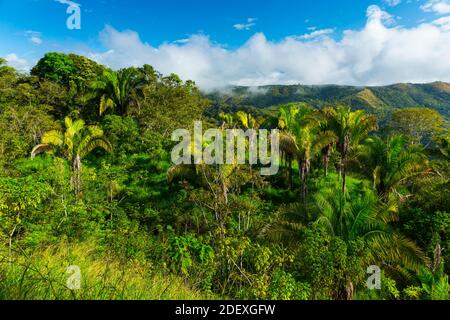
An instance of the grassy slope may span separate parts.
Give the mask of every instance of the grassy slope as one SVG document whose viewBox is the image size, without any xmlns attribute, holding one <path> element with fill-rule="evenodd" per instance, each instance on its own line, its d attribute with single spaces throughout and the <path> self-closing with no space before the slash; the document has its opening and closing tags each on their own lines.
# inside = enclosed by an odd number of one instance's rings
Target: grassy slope
<svg viewBox="0 0 450 320">
<path fill-rule="evenodd" d="M 32 256 L 22 253 L 14 253 L 10 264 L 7 248 L 0 248 L 0 300 L 7 299 L 23 299 L 44 300 L 49 299 L 112 300 L 117 299 L 148 300 L 207 299 L 212 298 L 188 287 L 180 277 L 162 274 L 153 270 L 151 265 L 136 261 L 122 261 L 107 254 L 96 251 L 93 243 L 69 244 L 64 242 L 59 245 L 35 251 Z M 71 275 L 67 273 L 67 266 L 78 265 L 81 271 L 81 288 L 77 290 L 70 290 L 66 288 L 67 278 Z"/>
</svg>

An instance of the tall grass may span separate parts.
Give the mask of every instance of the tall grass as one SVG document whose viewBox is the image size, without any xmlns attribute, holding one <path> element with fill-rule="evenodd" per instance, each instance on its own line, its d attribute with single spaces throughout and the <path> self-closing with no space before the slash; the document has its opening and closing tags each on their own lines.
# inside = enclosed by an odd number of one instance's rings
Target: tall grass
<svg viewBox="0 0 450 320">
<path fill-rule="evenodd" d="M 10 257 L 6 248 L 0 247 L 0 299 L 16 300 L 20 299 L 45 300 L 144 300 L 210 299 L 211 298 L 188 287 L 181 278 L 152 270 L 152 266 L 144 262 L 132 261 L 125 261 L 96 250 L 95 245 L 90 243 L 70 244 L 64 242 L 57 246 L 51 246 L 30 254 L 17 251 Z M 67 268 L 72 265 L 79 266 L 81 273 L 80 289 L 70 290 L 67 286 L 68 277 Z"/>
</svg>

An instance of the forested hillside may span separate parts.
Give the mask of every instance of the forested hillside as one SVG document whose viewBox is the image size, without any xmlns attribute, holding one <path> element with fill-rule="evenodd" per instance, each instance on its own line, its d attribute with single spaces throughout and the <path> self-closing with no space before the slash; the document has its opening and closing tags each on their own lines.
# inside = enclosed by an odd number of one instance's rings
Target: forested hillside
<svg viewBox="0 0 450 320">
<path fill-rule="evenodd" d="M 412 108 L 427 107 L 437 111 L 446 118 L 450 118 L 450 84 L 443 82 L 435 82 L 427 84 L 397 84 L 389 86 L 369 87 L 360 87 L 329 85 L 319 86 L 292 85 L 288 86 L 266 86 L 253 88 L 243 87 L 236 87 L 214 92 L 209 95 L 217 107 L 228 108 L 238 105 L 265 108 L 293 102 L 302 102 L 312 104 L 319 107 L 336 104 L 350 105 L 354 109 L 362 109 L 371 113 L 386 114 L 397 108 Z"/>
<path fill-rule="evenodd" d="M 255 89 L 235 88 L 232 92 L 203 94 L 194 82 L 174 75 L 163 75 L 149 65 L 118 70 L 112 70 L 82 56 L 48 52 L 28 74 L 22 74 L 0 61 L 0 299 L 269 299 L 289 300 L 338 299 L 449 299 L 450 223 L 450 137 L 445 121 L 449 115 L 450 85 L 445 83 L 362 88 L 331 86 L 272 86 Z M 224 136 L 227 129 L 278 129 L 280 133 L 280 168 L 277 174 L 268 177 L 260 174 L 260 164 L 209 164 L 175 165 L 169 157 L 176 142 L 171 139 L 172 131 L 181 128 L 192 130 L 194 121 L 199 121 L 207 128 L 216 128 Z M 369 270 L 380 270 L 381 283 L 378 289 L 368 286 Z M 71 270 L 80 270 L 81 283 L 71 283 Z"/>
</svg>

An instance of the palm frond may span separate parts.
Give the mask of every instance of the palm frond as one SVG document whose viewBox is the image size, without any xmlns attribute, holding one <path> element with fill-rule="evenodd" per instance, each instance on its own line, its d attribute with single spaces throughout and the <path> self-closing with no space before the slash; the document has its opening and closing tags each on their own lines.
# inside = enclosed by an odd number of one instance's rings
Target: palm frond
<svg viewBox="0 0 450 320">
<path fill-rule="evenodd" d="M 43 134 L 41 140 L 42 144 L 47 144 L 51 145 L 60 146 L 64 143 L 63 139 L 63 133 L 58 130 L 50 130 L 52 131 L 48 131 Z"/>
<path fill-rule="evenodd" d="M 105 138 L 101 137 L 93 137 L 85 140 L 85 142 L 80 144 L 78 147 L 78 153 L 80 156 L 82 158 L 91 152 L 95 149 L 99 148 L 104 150 L 107 152 L 112 152 L 112 147 L 110 143 Z"/>
<path fill-rule="evenodd" d="M 101 115 L 105 113 L 108 109 L 113 108 L 115 104 L 114 103 L 112 99 L 108 98 L 104 95 L 103 95 L 100 100 L 99 110 L 100 114 Z"/>
<path fill-rule="evenodd" d="M 397 233 L 378 233 L 369 239 L 369 243 L 372 249 L 373 257 L 377 263 L 395 264 L 399 264 L 407 268 L 417 272 L 425 265 L 429 265 L 429 260 L 420 248 L 411 240 Z"/>
<path fill-rule="evenodd" d="M 31 154 L 31 158 L 35 158 L 35 156 L 39 154 L 47 151 L 52 149 L 52 145 L 48 144 L 38 144 L 32 149 Z"/>
</svg>

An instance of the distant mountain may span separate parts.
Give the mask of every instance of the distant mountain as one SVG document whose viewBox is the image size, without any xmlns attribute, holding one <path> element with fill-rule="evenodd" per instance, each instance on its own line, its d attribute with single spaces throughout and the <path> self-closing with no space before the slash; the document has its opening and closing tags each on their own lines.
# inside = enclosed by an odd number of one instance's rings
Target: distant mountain
<svg viewBox="0 0 450 320">
<path fill-rule="evenodd" d="M 216 111 L 222 109 L 230 109 L 231 111 L 243 108 L 268 108 L 291 102 L 304 102 L 319 108 L 331 104 L 340 104 L 349 105 L 355 109 L 363 109 L 371 113 L 384 114 L 396 108 L 425 107 L 435 109 L 448 119 L 450 118 L 450 84 L 443 82 L 436 82 L 427 84 L 412 84 L 408 83 L 385 86 L 362 87 L 331 85 L 314 86 L 300 85 L 276 85 L 257 87 L 234 87 L 226 91 L 217 91 L 207 95 L 214 103 Z"/>
</svg>

